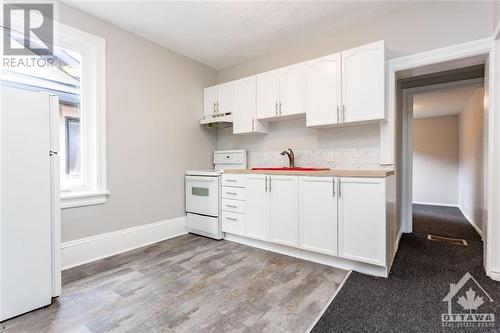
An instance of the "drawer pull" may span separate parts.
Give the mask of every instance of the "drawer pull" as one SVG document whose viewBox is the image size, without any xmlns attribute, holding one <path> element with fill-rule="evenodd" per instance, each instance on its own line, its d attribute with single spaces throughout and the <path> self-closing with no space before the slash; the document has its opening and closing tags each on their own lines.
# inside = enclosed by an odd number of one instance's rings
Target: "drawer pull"
<svg viewBox="0 0 500 333">
<path fill-rule="evenodd" d="M 226 220 L 234 221 L 238 221 L 237 220 L 236 218 L 226 217 Z"/>
<path fill-rule="evenodd" d="M 233 192 L 226 192 L 226 194 L 235 195 L 237 195 L 237 193 Z"/>
<path fill-rule="evenodd" d="M 234 179 L 225 179 L 225 181 L 230 182 L 235 182 L 238 180 Z"/>
<path fill-rule="evenodd" d="M 233 208 L 237 208 L 237 206 L 231 205 L 225 205 L 226 207 Z"/>
</svg>

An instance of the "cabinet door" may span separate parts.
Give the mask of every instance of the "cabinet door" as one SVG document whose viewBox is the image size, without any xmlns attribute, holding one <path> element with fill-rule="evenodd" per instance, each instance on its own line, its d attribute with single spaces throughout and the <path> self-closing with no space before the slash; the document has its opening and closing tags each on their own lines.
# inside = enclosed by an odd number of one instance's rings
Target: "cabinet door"
<svg viewBox="0 0 500 333">
<path fill-rule="evenodd" d="M 341 53 L 331 55 L 308 61 L 306 70 L 307 74 L 306 84 L 307 92 L 307 104 L 306 111 L 307 121 L 307 126 L 318 126 L 336 124 L 340 122 L 341 100 Z"/>
<path fill-rule="evenodd" d="M 257 119 L 263 119 L 270 118 L 278 116 L 279 88 L 279 77 L 280 71 L 278 70 L 268 72 L 257 75 Z"/>
<path fill-rule="evenodd" d="M 218 99 L 217 104 L 218 102 L 216 113 L 221 114 L 227 114 L 233 112 L 234 102 L 234 92 L 233 81 L 228 83 L 222 84 L 218 86 Z"/>
<path fill-rule="evenodd" d="M 337 255 L 337 188 L 336 179 L 332 177 L 300 177 L 299 184 L 299 209 L 300 213 L 299 222 L 299 248 L 330 255 Z"/>
<path fill-rule="evenodd" d="M 246 78 L 233 82 L 234 92 L 234 99 L 233 122 L 233 134 L 260 133 L 267 133 L 267 124 L 261 122 L 256 119 L 256 76 Z"/>
<path fill-rule="evenodd" d="M 264 240 L 269 240 L 269 193 L 267 189 L 267 176 L 263 175 L 247 175 L 246 184 L 246 210 L 245 231 L 245 235 L 248 237 Z"/>
<path fill-rule="evenodd" d="M 216 110 L 217 96 L 217 86 L 212 86 L 214 87 L 205 88 L 204 91 L 204 118 L 210 117 L 214 115 Z"/>
<path fill-rule="evenodd" d="M 253 76 L 248 78 L 242 79 L 234 82 L 234 101 L 233 124 L 233 134 L 252 133 L 256 116 L 256 77 Z"/>
<path fill-rule="evenodd" d="M 365 262 L 372 264 L 384 266 L 386 263 L 386 243 L 385 239 L 386 231 L 386 217 L 385 210 L 386 206 L 385 197 L 385 179 L 372 178 L 341 178 L 339 181 L 339 213 L 338 230 L 339 234 L 338 241 L 339 256 L 349 259 Z"/>
<path fill-rule="evenodd" d="M 345 116 L 344 122 L 352 122 L 383 119 L 385 114 L 385 48 L 383 40 L 342 52 L 342 101 L 345 108 L 344 112 Z"/>
<path fill-rule="evenodd" d="M 270 192 L 270 235 L 273 242 L 285 245 L 297 247 L 298 245 L 298 176 L 270 176 L 269 190 Z"/>
<path fill-rule="evenodd" d="M 278 110 L 278 115 L 283 116 L 301 114 L 306 112 L 306 64 L 304 62 L 280 69 L 280 82 L 279 86 L 280 90 L 280 96 Z"/>
</svg>

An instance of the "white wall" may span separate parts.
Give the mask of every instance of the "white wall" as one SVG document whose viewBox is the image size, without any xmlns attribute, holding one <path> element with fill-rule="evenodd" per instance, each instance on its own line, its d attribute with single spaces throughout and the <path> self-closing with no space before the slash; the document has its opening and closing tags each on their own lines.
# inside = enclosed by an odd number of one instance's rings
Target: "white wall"
<svg viewBox="0 0 500 333">
<path fill-rule="evenodd" d="M 413 119 L 413 202 L 440 205 L 451 205 L 456 206 L 458 202 L 458 176 L 459 148 L 458 115 L 449 116 Z"/>
<path fill-rule="evenodd" d="M 63 23 L 106 39 L 107 142 L 107 183 L 111 194 L 106 204 L 62 210 L 62 242 L 179 217 L 184 215 L 184 174 L 186 169 L 211 168 L 212 154 L 216 144 L 216 133 L 199 126 L 203 107 L 203 88 L 215 83 L 216 71 L 174 52 L 65 5 L 60 3 L 60 18 Z"/>
<path fill-rule="evenodd" d="M 464 215 L 480 229 L 482 229 L 483 186 L 483 88 L 478 88 L 471 97 L 469 101 L 460 115 L 459 120 L 459 177 L 458 204 Z"/>
</svg>

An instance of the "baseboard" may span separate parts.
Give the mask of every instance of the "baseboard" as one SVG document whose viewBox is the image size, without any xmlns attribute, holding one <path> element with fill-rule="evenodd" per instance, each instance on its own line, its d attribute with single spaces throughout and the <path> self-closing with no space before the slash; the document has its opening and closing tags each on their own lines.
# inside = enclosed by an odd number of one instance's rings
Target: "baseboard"
<svg viewBox="0 0 500 333">
<path fill-rule="evenodd" d="M 458 204 L 449 204 L 439 203 L 421 202 L 413 202 L 413 204 L 424 205 L 435 206 L 452 207 L 458 208 Z"/>
<path fill-rule="evenodd" d="M 137 248 L 151 244 L 187 233 L 186 228 L 186 219 L 185 216 L 171 219 L 149 224 L 133 227 L 112 232 L 66 242 L 61 244 L 61 259 L 62 270 L 70 268 L 101 259 Z"/>
<path fill-rule="evenodd" d="M 353 270 L 365 274 L 381 277 L 388 277 L 388 271 L 386 267 L 369 264 L 342 258 L 290 247 L 249 238 L 225 233 L 225 240 L 227 240 L 254 247 L 306 260 L 346 270 Z"/>
<path fill-rule="evenodd" d="M 500 281 L 500 271 L 496 270 L 490 270 L 490 278 L 496 281 Z"/>
<path fill-rule="evenodd" d="M 472 226 L 481 237 L 482 239 L 483 235 L 482 230 L 474 223 L 473 219 L 469 217 L 459 205 L 458 207 L 459 209 L 462 214 L 466 219 Z"/>
</svg>

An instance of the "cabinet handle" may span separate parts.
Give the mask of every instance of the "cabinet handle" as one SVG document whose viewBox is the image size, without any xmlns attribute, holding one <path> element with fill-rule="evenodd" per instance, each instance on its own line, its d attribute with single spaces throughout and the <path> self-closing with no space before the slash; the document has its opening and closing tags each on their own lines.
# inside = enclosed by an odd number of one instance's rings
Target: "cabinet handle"
<svg viewBox="0 0 500 333">
<path fill-rule="evenodd" d="M 282 104 L 280 100 L 279 105 L 279 114 L 281 117 L 282 111 Z"/>
<path fill-rule="evenodd" d="M 219 102 L 217 102 L 216 105 L 217 105 L 216 110 L 217 113 L 219 113 Z"/>
<path fill-rule="evenodd" d="M 237 195 L 237 193 L 233 192 L 226 192 L 226 194 L 233 195 Z"/>
<path fill-rule="evenodd" d="M 340 109 L 338 105 L 337 106 L 336 110 L 337 112 L 337 123 L 340 123 L 339 113 Z"/>
<path fill-rule="evenodd" d="M 341 197 L 341 187 L 342 189 L 341 179 L 339 179 L 338 182 L 338 196 Z"/>
<path fill-rule="evenodd" d="M 336 193 L 335 190 L 335 180 L 333 177 L 332 181 L 333 179 L 333 196 L 334 198 Z"/>
<path fill-rule="evenodd" d="M 237 220 L 236 218 L 226 217 L 226 220 L 234 221 L 238 221 Z"/>
<path fill-rule="evenodd" d="M 270 175 L 269 180 L 269 192 L 271 192 L 272 188 L 272 184 L 271 186 L 272 182 L 272 179 Z"/>
<path fill-rule="evenodd" d="M 278 103 L 276 100 L 275 105 L 275 114 L 277 117 L 278 113 Z"/>
<path fill-rule="evenodd" d="M 216 102 L 214 102 L 213 107 L 213 114 L 217 113 L 216 112 Z"/>
<path fill-rule="evenodd" d="M 269 191 L 268 190 L 268 178 L 266 175 L 265 180 L 265 192 Z"/>
<path fill-rule="evenodd" d="M 255 130 L 255 120 L 256 119 L 252 118 L 252 132 L 256 131 Z"/>
<path fill-rule="evenodd" d="M 342 121 L 344 124 L 345 120 L 346 108 L 344 104 L 342 107 Z"/>
<path fill-rule="evenodd" d="M 237 206 L 231 205 L 227 205 L 227 204 L 224 206 L 231 208 L 237 208 Z"/>
<path fill-rule="evenodd" d="M 234 179 L 225 179 L 226 182 L 235 182 L 238 180 Z"/>
</svg>

